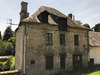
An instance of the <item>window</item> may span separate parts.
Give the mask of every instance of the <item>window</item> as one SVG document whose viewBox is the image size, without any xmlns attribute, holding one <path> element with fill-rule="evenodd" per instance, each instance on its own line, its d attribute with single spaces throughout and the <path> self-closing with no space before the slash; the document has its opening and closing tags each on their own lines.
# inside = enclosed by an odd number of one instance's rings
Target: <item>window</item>
<svg viewBox="0 0 100 75">
<path fill-rule="evenodd" d="M 43 12 L 38 15 L 38 20 L 39 18 L 40 22 L 44 23 L 48 23 L 48 17 L 49 13 L 46 11 Z"/>
<path fill-rule="evenodd" d="M 61 31 L 67 31 L 67 18 L 63 18 L 59 17 L 58 20 L 58 30 Z"/>
<path fill-rule="evenodd" d="M 46 33 L 46 44 L 48 45 L 52 45 L 52 33 Z"/>
<path fill-rule="evenodd" d="M 79 46 L 79 36 L 78 35 L 74 35 L 74 44 L 75 46 Z"/>
<path fill-rule="evenodd" d="M 46 56 L 46 69 L 48 70 L 49 69 L 53 69 L 53 56 Z"/>
<path fill-rule="evenodd" d="M 33 60 L 32 59 L 31 64 L 35 64 L 35 60 Z"/>
<path fill-rule="evenodd" d="M 65 34 L 60 34 L 60 45 L 65 45 Z"/>
<path fill-rule="evenodd" d="M 65 69 L 65 55 L 60 55 L 60 69 Z"/>
</svg>

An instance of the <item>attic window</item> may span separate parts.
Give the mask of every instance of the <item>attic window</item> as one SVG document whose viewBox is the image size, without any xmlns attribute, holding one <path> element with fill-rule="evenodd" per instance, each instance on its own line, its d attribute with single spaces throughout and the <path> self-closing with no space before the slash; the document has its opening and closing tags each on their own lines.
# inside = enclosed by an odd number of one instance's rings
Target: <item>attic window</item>
<svg viewBox="0 0 100 75">
<path fill-rule="evenodd" d="M 59 23 L 58 30 L 61 31 L 67 31 L 67 18 L 63 18 L 59 17 L 58 20 L 58 25 Z"/>
<path fill-rule="evenodd" d="M 39 19 L 41 23 L 48 23 L 48 17 L 49 13 L 46 11 L 43 12 L 38 15 L 38 19 Z"/>
</svg>

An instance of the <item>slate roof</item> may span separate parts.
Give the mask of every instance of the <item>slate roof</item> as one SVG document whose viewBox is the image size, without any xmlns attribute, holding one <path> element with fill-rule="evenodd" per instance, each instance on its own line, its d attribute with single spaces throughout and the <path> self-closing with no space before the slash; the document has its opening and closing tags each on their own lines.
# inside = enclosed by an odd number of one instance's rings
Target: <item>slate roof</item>
<svg viewBox="0 0 100 75">
<path fill-rule="evenodd" d="M 67 18 L 67 23 L 69 27 L 73 27 L 85 29 L 89 29 L 77 23 L 67 16 L 57 10 L 56 9 L 44 6 L 41 6 L 35 13 L 27 18 L 22 20 L 22 22 L 28 22 L 41 23 L 38 18 L 38 15 L 44 11 L 47 11 L 49 14 L 48 18 L 48 22 L 49 24 L 58 25 L 58 24 L 55 19 L 57 19 L 57 17 Z M 56 16 L 55 17 L 55 18 L 52 17 Z"/>
<path fill-rule="evenodd" d="M 90 31 L 89 34 L 89 44 L 92 46 L 100 46 L 100 32 L 96 32 Z"/>
</svg>

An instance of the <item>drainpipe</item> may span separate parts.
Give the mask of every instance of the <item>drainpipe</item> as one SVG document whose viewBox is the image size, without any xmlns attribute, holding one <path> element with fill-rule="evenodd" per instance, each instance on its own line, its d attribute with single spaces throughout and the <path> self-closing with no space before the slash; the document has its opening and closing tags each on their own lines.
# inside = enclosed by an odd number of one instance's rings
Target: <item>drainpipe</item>
<svg viewBox="0 0 100 75">
<path fill-rule="evenodd" d="M 27 63 L 25 63 L 26 57 L 26 37 L 28 32 L 31 28 L 33 26 L 30 26 L 26 31 L 26 25 L 23 26 L 25 26 L 24 37 L 24 58 L 23 71 L 24 75 L 26 74 L 25 68 L 26 68 L 25 64 Z"/>
<path fill-rule="evenodd" d="M 89 43 L 89 31 L 87 31 L 87 38 L 88 50 L 88 64 L 90 60 L 90 54 Z"/>
<path fill-rule="evenodd" d="M 24 59 L 23 70 L 23 74 L 25 75 L 26 72 L 25 71 L 26 65 L 25 67 L 25 62 L 26 56 L 25 58 L 26 54 L 25 55 L 26 51 L 26 25 L 24 25 L 25 27 L 24 38 Z"/>
</svg>

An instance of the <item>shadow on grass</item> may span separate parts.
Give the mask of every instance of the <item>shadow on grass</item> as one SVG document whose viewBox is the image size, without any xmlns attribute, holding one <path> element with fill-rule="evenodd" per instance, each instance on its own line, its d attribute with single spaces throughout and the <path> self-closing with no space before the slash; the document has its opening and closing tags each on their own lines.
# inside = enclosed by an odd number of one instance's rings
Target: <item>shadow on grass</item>
<svg viewBox="0 0 100 75">
<path fill-rule="evenodd" d="M 73 70 L 69 72 L 65 72 L 63 73 L 59 72 L 55 74 L 52 75 L 86 75 L 92 72 L 99 71 L 100 71 L 100 65 L 96 65 L 94 66 L 90 66 L 86 68 L 84 68 L 77 70 Z"/>
</svg>

